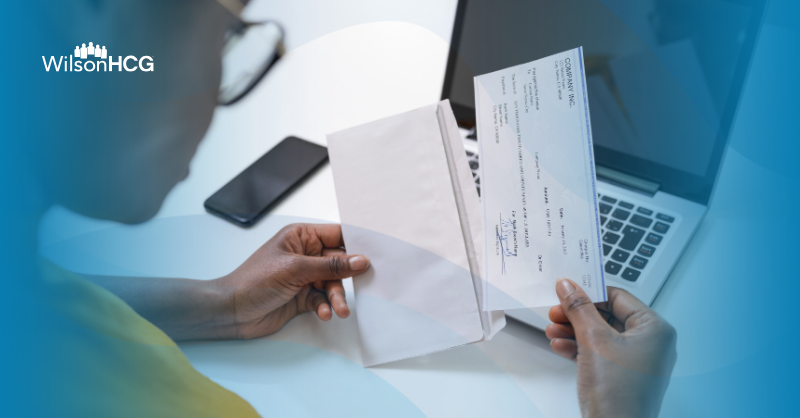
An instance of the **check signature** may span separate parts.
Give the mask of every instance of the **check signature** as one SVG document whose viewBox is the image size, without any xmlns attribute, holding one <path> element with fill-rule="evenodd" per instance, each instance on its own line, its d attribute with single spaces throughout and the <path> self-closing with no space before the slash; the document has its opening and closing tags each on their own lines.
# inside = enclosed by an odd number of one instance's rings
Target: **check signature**
<svg viewBox="0 0 800 418">
<path fill-rule="evenodd" d="M 515 226 L 514 222 L 510 220 L 503 220 L 501 216 L 500 228 L 495 230 L 500 244 L 502 265 L 502 274 L 505 275 L 505 257 L 516 257 L 516 253 L 511 251 L 509 240 L 512 238 L 513 230 Z"/>
</svg>

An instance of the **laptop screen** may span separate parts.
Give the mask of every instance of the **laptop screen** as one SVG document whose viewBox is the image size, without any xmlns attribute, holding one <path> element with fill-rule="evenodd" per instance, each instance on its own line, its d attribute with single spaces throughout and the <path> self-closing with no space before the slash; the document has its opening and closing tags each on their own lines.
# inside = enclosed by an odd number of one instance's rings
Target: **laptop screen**
<svg viewBox="0 0 800 418">
<path fill-rule="evenodd" d="M 763 13 L 764 0 L 460 0 L 442 97 L 450 99 L 460 124 L 468 127 L 474 124 L 474 76 L 531 61 L 579 46 L 583 46 L 596 160 L 597 164 L 658 183 L 662 190 L 704 204 L 708 202 Z"/>
</svg>

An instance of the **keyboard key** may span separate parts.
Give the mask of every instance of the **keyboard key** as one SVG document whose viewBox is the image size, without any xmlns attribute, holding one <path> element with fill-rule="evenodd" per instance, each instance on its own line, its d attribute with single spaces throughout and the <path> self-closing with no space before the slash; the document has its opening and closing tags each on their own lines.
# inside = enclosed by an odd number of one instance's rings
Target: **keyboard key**
<svg viewBox="0 0 800 418">
<path fill-rule="evenodd" d="M 466 151 L 466 154 L 470 157 L 474 156 L 476 154 L 470 151 Z"/>
<path fill-rule="evenodd" d="M 613 220 L 612 220 L 606 225 L 605 226 L 606 228 L 611 231 L 620 231 L 624 225 L 623 223 Z"/>
<path fill-rule="evenodd" d="M 471 160 L 470 159 L 469 164 L 470 168 L 474 170 L 478 169 L 479 168 L 479 164 L 477 161 Z"/>
<path fill-rule="evenodd" d="M 623 272 L 620 277 L 621 277 L 626 280 L 633 282 L 637 280 L 641 273 L 640 271 L 629 268 L 626 268 Z"/>
<path fill-rule="evenodd" d="M 477 172 L 473 171 L 472 172 L 473 177 L 476 177 L 477 176 Z"/>
<path fill-rule="evenodd" d="M 615 261 L 617 261 L 621 263 L 623 263 L 627 260 L 630 255 L 630 253 L 617 249 L 613 254 L 611 258 Z"/>
<path fill-rule="evenodd" d="M 648 245 L 646 244 L 642 244 L 638 250 L 638 253 L 647 257 L 648 257 L 652 256 L 656 248 Z"/>
<path fill-rule="evenodd" d="M 617 199 L 615 199 L 611 197 L 607 196 L 603 196 L 602 199 L 604 201 L 613 204 L 617 202 Z"/>
<path fill-rule="evenodd" d="M 630 223 L 631 223 L 637 226 L 639 226 L 645 228 L 649 228 L 653 221 L 651 218 L 648 218 L 640 215 L 634 214 L 630 221 Z"/>
<path fill-rule="evenodd" d="M 605 266 L 605 272 L 614 275 L 618 274 L 622 266 L 612 261 L 608 261 Z"/>
<path fill-rule="evenodd" d="M 666 233 L 669 229 L 670 225 L 660 222 L 655 222 L 657 223 L 653 226 L 653 230 L 662 234 Z"/>
<path fill-rule="evenodd" d="M 606 243 L 613 245 L 614 244 L 619 240 L 620 236 L 611 232 L 607 232 L 603 237 L 603 241 Z"/>
<path fill-rule="evenodd" d="M 645 230 L 637 228 L 630 226 L 626 226 L 622 232 L 623 234 L 623 239 L 620 241 L 619 246 L 624 249 L 629 251 L 633 251 L 644 236 Z"/>
<path fill-rule="evenodd" d="M 620 201 L 619 204 L 619 206 L 624 208 L 627 209 L 633 209 L 634 207 L 634 205 L 630 203 L 622 201 Z"/>
<path fill-rule="evenodd" d="M 481 191 L 480 187 L 477 187 L 477 191 L 480 198 L 481 192 Z"/>
<path fill-rule="evenodd" d="M 480 178 L 476 178 L 475 181 L 477 185 L 480 185 Z"/>
<path fill-rule="evenodd" d="M 602 203 L 599 204 L 599 209 L 601 214 L 607 214 L 611 211 L 612 207 L 612 206 Z"/>
<path fill-rule="evenodd" d="M 661 241 L 663 237 L 657 234 L 651 233 L 649 233 L 646 239 L 645 239 L 647 243 L 655 245 L 658 245 Z"/>
<path fill-rule="evenodd" d="M 624 221 L 625 220 L 629 217 L 630 213 L 630 212 L 617 208 L 612 215 L 612 217 L 619 219 Z"/>
<path fill-rule="evenodd" d="M 607 219 L 607 217 L 603 216 L 600 216 L 600 225 L 603 226 Z"/>
<path fill-rule="evenodd" d="M 660 213 L 659 212 L 656 216 L 657 219 L 662 220 L 666 222 L 671 223 L 674 221 L 674 217 L 670 216 Z"/>
<path fill-rule="evenodd" d="M 642 207 L 639 207 L 636 211 L 642 214 L 647 215 L 649 216 L 653 214 L 653 211 Z"/>
<path fill-rule="evenodd" d="M 612 249 L 613 248 L 609 245 L 603 244 L 603 254 L 604 256 L 608 256 L 608 255 Z"/>
<path fill-rule="evenodd" d="M 648 260 L 645 258 L 635 255 L 634 256 L 631 260 L 630 265 L 631 266 L 640 269 L 644 269 L 647 264 Z"/>
</svg>

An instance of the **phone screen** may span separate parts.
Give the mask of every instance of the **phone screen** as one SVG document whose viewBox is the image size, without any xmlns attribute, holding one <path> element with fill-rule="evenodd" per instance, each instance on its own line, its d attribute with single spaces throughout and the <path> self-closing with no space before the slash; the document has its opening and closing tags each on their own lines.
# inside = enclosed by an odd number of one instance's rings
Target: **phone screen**
<svg viewBox="0 0 800 418">
<path fill-rule="evenodd" d="M 327 161 L 328 155 L 326 148 L 295 137 L 287 137 L 205 201 L 206 210 L 242 226 L 252 225 L 271 208 L 296 187 L 299 183 Z"/>
</svg>

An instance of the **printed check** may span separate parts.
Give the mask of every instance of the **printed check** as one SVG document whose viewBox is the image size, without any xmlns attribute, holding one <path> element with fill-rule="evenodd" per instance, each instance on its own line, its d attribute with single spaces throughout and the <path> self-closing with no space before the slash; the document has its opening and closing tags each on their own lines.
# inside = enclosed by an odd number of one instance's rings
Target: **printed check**
<svg viewBox="0 0 800 418">
<path fill-rule="evenodd" d="M 486 263 L 484 290 L 487 302 L 484 309 L 495 310 L 556 305 L 555 281 L 561 277 L 570 278 L 581 286 L 594 302 L 606 301 L 591 131 L 582 49 L 578 48 L 475 78 L 477 128 L 480 145 L 481 187 L 485 221 Z"/>
</svg>

